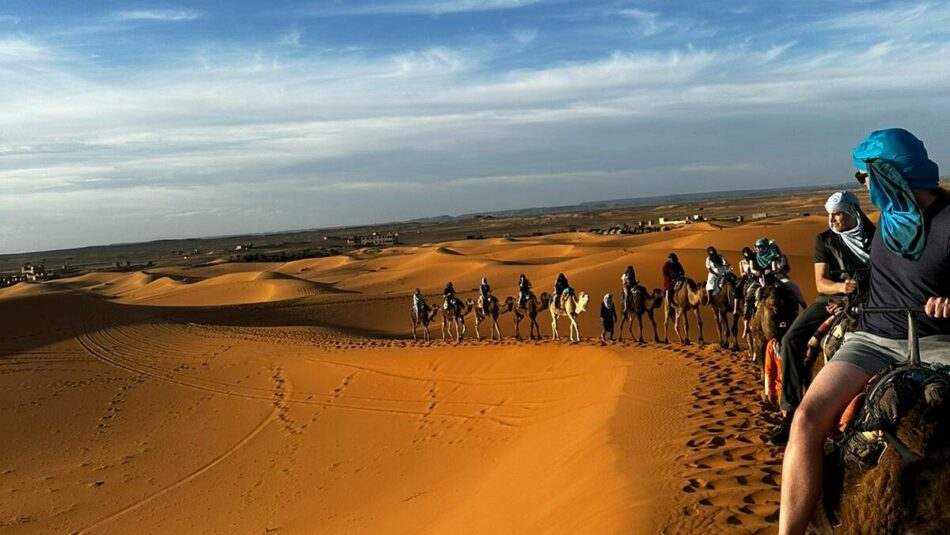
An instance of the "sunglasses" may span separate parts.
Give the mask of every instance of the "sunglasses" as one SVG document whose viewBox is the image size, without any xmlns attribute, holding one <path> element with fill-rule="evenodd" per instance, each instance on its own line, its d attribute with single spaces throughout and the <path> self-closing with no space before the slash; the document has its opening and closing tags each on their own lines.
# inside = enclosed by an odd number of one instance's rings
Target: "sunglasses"
<svg viewBox="0 0 950 535">
<path fill-rule="evenodd" d="M 868 177 L 868 173 L 861 171 L 857 171 L 854 175 L 855 178 L 862 186 L 865 185 Z"/>
</svg>

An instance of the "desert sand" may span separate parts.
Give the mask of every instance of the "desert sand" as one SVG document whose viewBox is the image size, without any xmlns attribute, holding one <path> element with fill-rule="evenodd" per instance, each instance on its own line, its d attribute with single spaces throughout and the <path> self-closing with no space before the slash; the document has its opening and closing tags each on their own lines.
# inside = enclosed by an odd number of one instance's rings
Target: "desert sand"
<svg viewBox="0 0 950 535">
<path fill-rule="evenodd" d="M 6 533 L 618 533 L 772 532 L 777 524 L 781 452 L 762 443 L 777 415 L 761 405 L 758 383 L 746 354 L 719 349 L 710 311 L 704 311 L 706 345 L 652 344 L 600 342 L 597 310 L 604 292 L 617 293 L 624 266 L 633 264 L 643 285 L 660 287 L 660 267 L 668 252 L 676 250 L 692 278 L 704 280 L 705 246 L 714 244 L 736 266 L 740 249 L 762 235 L 776 239 L 792 262 L 794 276 L 810 299 L 815 293 L 810 260 L 814 235 L 827 227 L 823 217 L 807 217 L 776 224 L 760 223 L 723 228 L 707 223 L 646 235 L 601 236 L 581 233 L 460 241 L 352 252 L 347 255 L 279 264 L 221 263 L 206 267 L 129 273 L 96 273 L 40 284 L 22 283 L 0 291 L 0 527 Z M 498 296 L 515 296 L 518 274 L 526 273 L 539 293 L 550 289 L 559 271 L 593 300 L 579 321 L 583 342 L 514 341 L 512 314 L 500 317 L 504 342 L 475 342 L 472 317 L 463 343 L 441 342 L 441 314 L 429 343 L 413 342 L 409 334 L 410 293 L 418 286 L 436 304 L 446 281 L 452 280 L 463 297 L 473 297 L 480 277 L 488 277 Z M 550 316 L 540 315 L 542 334 L 550 335 Z"/>
</svg>

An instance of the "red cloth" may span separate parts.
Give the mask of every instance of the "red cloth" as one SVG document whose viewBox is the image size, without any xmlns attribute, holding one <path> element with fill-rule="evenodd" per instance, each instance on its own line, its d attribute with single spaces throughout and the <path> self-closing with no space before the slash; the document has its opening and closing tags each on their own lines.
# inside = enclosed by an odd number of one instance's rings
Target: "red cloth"
<svg viewBox="0 0 950 535">
<path fill-rule="evenodd" d="M 772 403 L 778 405 L 781 399 L 782 383 L 782 364 L 779 344 L 778 340 L 773 338 L 768 343 L 766 349 L 764 369 L 765 384 L 765 397 Z"/>
<path fill-rule="evenodd" d="M 674 282 L 685 275 L 682 265 L 678 263 L 675 265 L 668 261 L 663 266 L 662 273 L 663 271 L 664 290 L 670 290 L 672 287 Z"/>
</svg>

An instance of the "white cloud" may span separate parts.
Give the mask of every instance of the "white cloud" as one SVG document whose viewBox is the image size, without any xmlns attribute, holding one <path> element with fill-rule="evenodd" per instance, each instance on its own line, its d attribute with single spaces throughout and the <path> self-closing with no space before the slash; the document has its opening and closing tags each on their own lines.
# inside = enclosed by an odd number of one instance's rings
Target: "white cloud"
<svg viewBox="0 0 950 535">
<path fill-rule="evenodd" d="M 523 8 L 546 0 L 421 0 L 411 1 L 395 0 L 373 4 L 353 5 L 341 5 L 330 7 L 323 5 L 311 9 L 308 13 L 318 16 L 358 15 L 443 15 L 476 12 L 506 10 Z"/>
<path fill-rule="evenodd" d="M 140 10 L 134 10 L 120 11 L 114 14 L 113 19 L 121 21 L 145 21 L 168 22 L 175 22 L 192 21 L 201 17 L 201 13 L 194 10 L 170 9 L 144 9 Z"/>
</svg>

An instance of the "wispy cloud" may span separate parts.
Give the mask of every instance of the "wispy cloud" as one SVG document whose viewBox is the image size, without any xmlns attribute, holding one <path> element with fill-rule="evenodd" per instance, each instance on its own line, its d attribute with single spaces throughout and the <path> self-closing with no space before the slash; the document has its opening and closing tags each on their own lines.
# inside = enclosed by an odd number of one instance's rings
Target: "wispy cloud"
<svg viewBox="0 0 950 535">
<path fill-rule="evenodd" d="M 195 10 L 175 9 L 142 9 L 138 10 L 129 10 L 116 12 L 113 16 L 113 20 L 124 21 L 144 21 L 167 22 L 177 22 L 192 21 L 201 17 L 201 13 Z"/>
<path fill-rule="evenodd" d="M 307 12 L 319 16 L 335 16 L 346 15 L 350 16 L 369 15 L 443 15 L 508 10 L 528 7 L 546 0 L 422 0 L 411 1 L 395 0 L 390 2 L 379 2 L 357 5 L 315 6 Z"/>
</svg>

